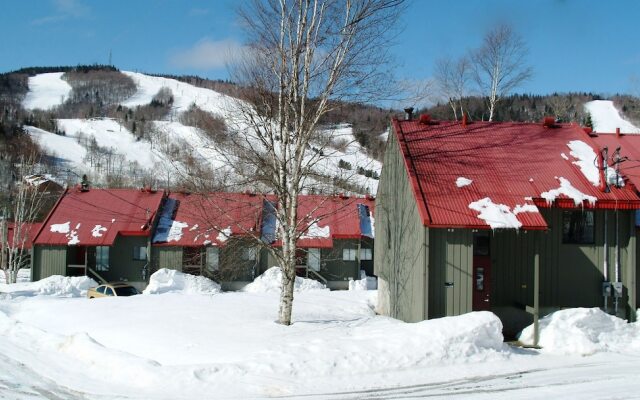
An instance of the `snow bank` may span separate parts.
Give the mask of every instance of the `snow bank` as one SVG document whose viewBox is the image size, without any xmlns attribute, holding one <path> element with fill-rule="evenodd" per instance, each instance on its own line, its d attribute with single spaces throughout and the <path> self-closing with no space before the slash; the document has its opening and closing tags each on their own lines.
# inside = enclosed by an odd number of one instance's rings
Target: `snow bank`
<svg viewBox="0 0 640 400">
<path fill-rule="evenodd" d="M 598 352 L 610 351 L 624 353 L 631 351 L 640 352 L 640 325 L 636 323 L 630 324 L 619 318 L 608 314 L 597 308 L 575 308 L 558 311 L 548 315 L 540 320 L 540 335 L 539 344 L 545 352 L 563 354 L 589 355 Z M 530 325 L 521 332 L 519 341 L 525 344 L 533 344 L 533 325 Z"/>
<path fill-rule="evenodd" d="M 360 270 L 360 278 L 362 279 L 357 280 L 349 279 L 349 290 L 377 290 L 377 279 L 374 277 L 368 277 L 365 272 L 366 271 Z"/>
<path fill-rule="evenodd" d="M 18 269 L 17 279 L 17 283 L 31 282 L 30 281 L 30 275 L 31 269 L 29 268 L 23 268 L 19 270 Z M 6 279 L 5 274 L 3 270 L 0 270 L 0 284 L 6 283 Z M 0 292 L 5 291 L 0 288 Z"/>
<path fill-rule="evenodd" d="M 59 297 L 82 297 L 86 296 L 87 290 L 91 287 L 98 285 L 93 279 L 85 276 L 73 277 L 67 277 L 58 275 L 54 275 L 39 281 L 31 282 L 25 282 L 8 285 L 4 284 L 0 285 L 0 292 L 10 293 L 11 297 L 24 296 L 30 297 L 39 295 Z"/>
<path fill-rule="evenodd" d="M 143 292 L 145 294 L 182 293 L 185 294 L 214 294 L 222 292 L 219 284 L 205 277 L 186 274 L 172 269 L 162 268 L 151 275 L 149 284 Z"/>
<path fill-rule="evenodd" d="M 245 286 L 241 291 L 255 293 L 264 293 L 275 292 L 279 293 L 281 289 L 282 272 L 280 267 L 275 266 L 270 268 L 261 275 L 256 278 L 253 282 Z M 299 277 L 295 277 L 294 292 L 301 292 L 315 290 L 328 290 L 325 285 L 315 280 Z"/>
</svg>

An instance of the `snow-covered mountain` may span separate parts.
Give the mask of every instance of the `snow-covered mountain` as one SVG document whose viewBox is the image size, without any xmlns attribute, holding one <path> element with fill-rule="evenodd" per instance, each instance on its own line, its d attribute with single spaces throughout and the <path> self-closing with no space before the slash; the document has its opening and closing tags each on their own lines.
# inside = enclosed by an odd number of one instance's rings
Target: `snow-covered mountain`
<svg viewBox="0 0 640 400">
<path fill-rule="evenodd" d="M 612 101 L 608 100 L 594 100 L 585 104 L 586 111 L 590 113 L 592 119 L 594 131 L 602 133 L 611 133 L 616 131 L 616 128 L 620 128 L 621 133 L 640 133 L 640 129 L 625 119 L 623 117 Z"/>
<path fill-rule="evenodd" d="M 169 89 L 174 99 L 170 111 L 162 120 L 148 121 L 157 140 L 141 139 L 127 128 L 121 120 L 105 118 L 81 119 L 57 119 L 57 128 L 65 134 L 60 135 L 30 126 L 24 127 L 63 170 L 70 170 L 75 175 L 88 174 L 94 182 L 101 183 L 107 174 L 115 172 L 124 177 L 143 176 L 154 178 L 161 183 L 175 181 L 178 170 L 176 161 L 167 150 L 169 144 L 188 150 L 191 157 L 214 170 L 222 167 L 224 150 L 217 147 L 202 129 L 182 124 L 179 117 L 194 105 L 200 109 L 226 121 L 232 120 L 236 114 L 239 100 L 218 92 L 172 79 L 122 71 L 137 85 L 135 93 L 118 104 L 130 108 L 150 104 L 159 91 Z M 338 124 L 324 129 L 331 129 L 337 145 L 326 152 L 327 158 L 316 165 L 316 172 L 329 178 L 348 178 L 349 184 L 374 194 L 377 189 L 377 176 L 381 169 L 381 163 L 367 155 L 366 150 L 356 142 L 350 124 Z M 72 88 L 63 78 L 64 73 L 47 73 L 29 77 L 29 90 L 22 103 L 24 109 L 51 109 L 62 104 L 71 96 Z M 369 172 L 370 177 L 355 172 L 359 170 Z"/>
</svg>

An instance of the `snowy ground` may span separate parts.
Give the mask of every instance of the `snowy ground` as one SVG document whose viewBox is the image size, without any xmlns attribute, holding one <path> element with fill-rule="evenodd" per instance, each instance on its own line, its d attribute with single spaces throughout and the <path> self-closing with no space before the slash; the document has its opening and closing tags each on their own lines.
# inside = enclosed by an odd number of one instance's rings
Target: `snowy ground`
<svg viewBox="0 0 640 400">
<path fill-rule="evenodd" d="M 598 310 L 566 310 L 543 321 L 542 339 L 549 346 L 540 351 L 513 348 L 502 343 L 499 320 L 492 313 L 482 312 L 412 324 L 374 315 L 375 291 L 325 291 L 301 284 L 295 298 L 293 325 L 286 327 L 276 324 L 278 293 L 267 291 L 219 293 L 217 288 L 197 283 L 188 290 L 162 294 L 90 300 L 83 297 L 61 297 L 62 291 L 43 294 L 22 290 L 23 295 L 0 293 L 0 398 L 22 399 L 49 398 L 76 399 L 303 398 L 319 399 L 414 398 L 436 397 L 510 399 L 519 398 L 639 398 L 640 389 L 640 327 L 601 314 Z M 167 286 L 181 287 L 177 274 L 169 276 L 164 271 L 157 280 Z M 568 346 L 572 338 L 592 346 Z M 556 339 L 561 332 L 567 332 L 561 340 Z M 62 288 L 65 280 L 55 278 Z"/>
</svg>

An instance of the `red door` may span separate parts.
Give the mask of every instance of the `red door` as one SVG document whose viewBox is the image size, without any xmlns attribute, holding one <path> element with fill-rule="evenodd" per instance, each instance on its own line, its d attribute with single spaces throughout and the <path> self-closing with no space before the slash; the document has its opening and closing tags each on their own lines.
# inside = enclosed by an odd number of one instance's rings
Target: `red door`
<svg viewBox="0 0 640 400">
<path fill-rule="evenodd" d="M 473 311 L 481 311 L 490 310 L 491 302 L 490 304 L 491 282 L 490 276 L 491 268 L 491 261 L 490 256 L 474 256 L 473 261 Z"/>
<path fill-rule="evenodd" d="M 490 245 L 490 231 L 480 231 L 475 233 L 474 232 L 473 253 L 473 303 L 472 305 L 473 311 L 481 311 L 490 310 L 491 306 L 491 268 Z"/>
</svg>

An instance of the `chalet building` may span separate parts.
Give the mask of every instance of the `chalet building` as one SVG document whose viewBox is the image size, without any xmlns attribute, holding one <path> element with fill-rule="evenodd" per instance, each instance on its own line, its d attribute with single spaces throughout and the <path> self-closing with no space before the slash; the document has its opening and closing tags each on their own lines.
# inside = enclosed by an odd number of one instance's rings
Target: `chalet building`
<svg viewBox="0 0 640 400">
<path fill-rule="evenodd" d="M 159 222 L 152 241 L 153 269 L 169 268 L 197 275 L 207 276 L 221 283 L 224 289 L 237 289 L 252 281 L 258 274 L 259 255 L 258 246 L 252 238 L 258 236 L 263 210 L 263 197 L 255 194 L 229 193 L 211 193 L 207 195 L 175 193 L 169 196 L 163 206 Z"/>
<path fill-rule="evenodd" d="M 65 191 L 35 236 L 32 261 L 32 279 L 37 280 L 53 275 L 87 275 L 98 281 L 127 281 L 141 288 L 145 286 L 151 274 L 162 267 L 209 277 L 221 283 L 224 289 L 233 290 L 240 288 L 277 263 L 267 250 L 261 250 L 255 238 L 260 238 L 268 244 L 278 246 L 272 196 L 238 193 L 211 193 L 206 195 L 181 193 L 167 194 L 153 191 L 128 189 L 74 189 Z M 305 232 L 299 240 L 299 274 L 322 281 L 332 288 L 347 288 L 350 279 L 359 279 L 361 269 L 373 274 L 373 199 L 338 196 L 309 196 L 300 196 L 300 226 Z"/>
<path fill-rule="evenodd" d="M 157 191 L 128 189 L 88 189 L 72 188 L 64 192 L 35 236 L 32 259 L 32 280 L 39 280 L 52 275 L 79 276 L 85 275 L 93 278 L 97 281 L 127 281 L 139 287 L 145 287 L 150 271 L 148 258 L 153 230 L 157 215 L 165 194 Z"/>
<path fill-rule="evenodd" d="M 511 336 L 531 322 L 531 318 L 563 307 L 603 307 L 609 312 L 634 321 L 638 304 L 636 276 L 638 272 L 635 217 L 640 201 L 635 185 L 623 168 L 621 180 L 612 175 L 613 161 L 602 156 L 599 142 L 577 125 L 557 124 L 550 118 L 543 123 L 437 122 L 424 115 L 415 121 L 410 115 L 406 120 L 394 120 L 386 152 L 376 203 L 375 271 L 379 278 L 379 312 L 407 321 L 414 321 L 461 314 L 476 310 L 491 310 L 502 319 L 506 336 Z"/>
<path fill-rule="evenodd" d="M 298 213 L 300 221 L 299 225 L 304 232 L 298 241 L 297 268 L 298 275 L 316 279 L 333 289 L 348 289 L 349 280 L 360 280 L 360 270 L 364 270 L 369 276 L 373 275 L 373 246 L 374 202 L 373 198 L 362 198 L 343 196 L 300 195 Z M 269 224 L 268 220 L 272 219 L 267 211 L 263 226 L 263 239 L 278 246 L 278 242 L 275 238 L 275 223 Z M 261 272 L 276 264 L 273 258 L 267 251 L 263 251 L 261 259 Z"/>
<path fill-rule="evenodd" d="M 618 128 L 615 133 L 600 133 L 590 132 L 590 135 L 595 142 L 602 153 L 606 152 L 609 159 L 610 163 L 620 159 L 619 166 L 622 176 L 627 179 L 629 184 L 634 186 L 636 189 L 640 188 L 640 135 L 636 134 L 625 135 Z M 636 246 L 636 272 L 635 279 L 636 309 L 640 308 L 640 300 L 637 295 L 640 294 L 640 267 L 640 246 Z M 640 211 L 636 211 L 635 228 L 636 237 L 640 236 Z M 620 148 L 619 152 L 615 151 Z M 609 173 L 613 173 L 614 169 Z"/>
</svg>

